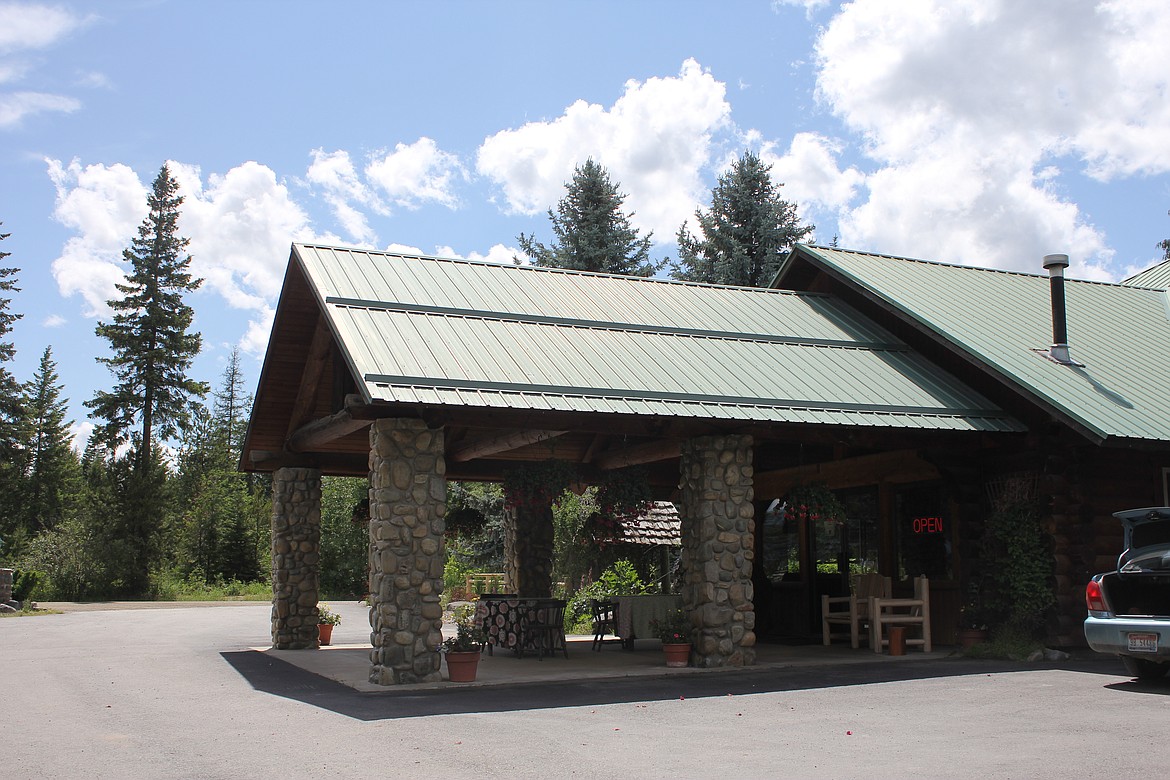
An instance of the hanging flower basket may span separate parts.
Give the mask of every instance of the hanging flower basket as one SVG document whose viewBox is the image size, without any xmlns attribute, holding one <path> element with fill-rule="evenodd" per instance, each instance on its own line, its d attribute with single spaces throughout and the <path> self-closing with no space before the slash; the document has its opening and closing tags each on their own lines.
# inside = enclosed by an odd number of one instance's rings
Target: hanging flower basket
<svg viewBox="0 0 1170 780">
<path fill-rule="evenodd" d="M 785 497 L 785 517 L 826 524 L 844 522 L 846 515 L 845 507 L 836 496 L 824 483 L 819 482 L 794 486 Z"/>
<path fill-rule="evenodd" d="M 502 485 L 504 496 L 505 507 L 512 509 L 538 510 L 554 505 L 568 488 L 577 480 L 577 473 L 574 465 L 562 460 L 553 460 L 539 462 L 525 463 L 505 473 Z"/>
<path fill-rule="evenodd" d="M 641 467 L 630 467 L 606 472 L 598 486 L 597 499 L 599 509 L 588 520 L 590 534 L 595 542 L 601 546 L 620 541 L 624 538 L 624 525 L 637 519 L 648 511 L 652 503 L 653 497 L 645 469 Z"/>
</svg>

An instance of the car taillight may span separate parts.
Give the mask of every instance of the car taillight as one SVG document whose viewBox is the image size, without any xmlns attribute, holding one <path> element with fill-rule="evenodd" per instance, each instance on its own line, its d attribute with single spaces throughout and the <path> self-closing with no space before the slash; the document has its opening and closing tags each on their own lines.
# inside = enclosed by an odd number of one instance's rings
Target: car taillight
<svg viewBox="0 0 1170 780">
<path fill-rule="evenodd" d="M 1100 583 L 1094 580 L 1090 580 L 1086 587 L 1085 597 L 1088 610 L 1095 612 L 1109 612 Z"/>
</svg>

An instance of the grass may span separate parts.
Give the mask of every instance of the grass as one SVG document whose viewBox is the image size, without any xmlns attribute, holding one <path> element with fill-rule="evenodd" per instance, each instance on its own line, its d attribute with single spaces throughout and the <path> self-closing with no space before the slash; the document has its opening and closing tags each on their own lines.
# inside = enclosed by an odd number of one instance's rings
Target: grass
<svg viewBox="0 0 1170 780">
<path fill-rule="evenodd" d="M 977 644 L 963 651 L 964 657 L 1021 661 L 1026 660 L 1035 650 L 1044 650 L 1044 645 L 1033 637 L 1032 632 L 1011 626 L 1003 626 L 993 631 L 990 641 Z"/>
<path fill-rule="evenodd" d="M 272 597 L 272 587 L 270 581 L 244 582 L 236 580 L 219 581 L 210 583 L 195 579 L 185 579 L 173 574 L 164 572 L 156 575 L 152 580 L 152 588 L 154 599 L 161 601 L 270 601 Z"/>
</svg>

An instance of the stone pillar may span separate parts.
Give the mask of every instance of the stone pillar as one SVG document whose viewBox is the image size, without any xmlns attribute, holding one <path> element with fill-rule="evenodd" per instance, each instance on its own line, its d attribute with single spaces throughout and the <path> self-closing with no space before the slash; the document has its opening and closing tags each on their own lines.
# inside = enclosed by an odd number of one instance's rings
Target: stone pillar
<svg viewBox="0 0 1170 780">
<path fill-rule="evenodd" d="M 317 647 L 317 606 L 319 595 L 320 528 L 321 522 L 321 474 L 319 470 L 303 468 L 281 468 L 273 475 L 272 558 L 273 603 L 271 622 L 272 643 L 275 649 L 300 649 Z"/>
<path fill-rule="evenodd" d="M 443 585 L 446 488 L 443 430 L 429 430 L 422 421 L 410 419 L 375 420 L 370 432 L 370 564 L 371 682 L 380 685 L 441 681 L 439 646 L 441 642 L 442 610 L 440 601 Z"/>
<path fill-rule="evenodd" d="M 755 646 L 752 571 L 754 552 L 754 528 L 752 444 L 751 436 L 730 435 L 702 437 L 683 442 L 680 467 L 683 592 L 684 605 L 695 628 L 693 659 L 696 666 L 707 667 L 753 665 L 755 658 Z"/>
<path fill-rule="evenodd" d="M 554 532 L 551 506 L 537 507 L 525 505 L 506 509 L 504 519 L 505 541 L 505 564 L 508 586 L 512 592 L 525 596 L 549 598 L 552 594 L 552 566 L 554 555 Z"/>
</svg>

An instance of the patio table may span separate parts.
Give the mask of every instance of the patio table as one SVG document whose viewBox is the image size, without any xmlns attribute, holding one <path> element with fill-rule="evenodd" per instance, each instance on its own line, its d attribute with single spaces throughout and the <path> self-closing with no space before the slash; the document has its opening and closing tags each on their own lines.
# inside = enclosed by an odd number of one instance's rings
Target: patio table
<svg viewBox="0 0 1170 780">
<path fill-rule="evenodd" d="M 476 612 L 476 618 L 480 623 L 485 633 L 485 638 L 490 655 L 493 647 L 512 649 L 516 653 L 520 652 L 524 629 L 529 623 L 539 620 L 539 611 L 550 599 L 509 595 L 481 594 Z"/>
<path fill-rule="evenodd" d="M 616 606 L 615 625 L 615 633 L 622 638 L 624 647 L 632 649 L 634 639 L 651 638 L 655 635 L 653 621 L 665 619 L 674 610 L 682 608 L 682 597 L 678 595 L 643 595 L 639 596 L 620 596 L 612 598 Z"/>
</svg>

